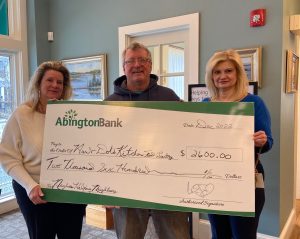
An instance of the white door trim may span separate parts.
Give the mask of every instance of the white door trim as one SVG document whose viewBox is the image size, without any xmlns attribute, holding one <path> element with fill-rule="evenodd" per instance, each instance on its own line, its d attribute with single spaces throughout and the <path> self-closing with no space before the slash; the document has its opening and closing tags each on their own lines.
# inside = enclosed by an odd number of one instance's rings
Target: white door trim
<svg viewBox="0 0 300 239">
<path fill-rule="evenodd" d="M 128 46 L 129 40 L 132 37 L 147 35 L 155 34 L 163 32 L 168 32 L 173 31 L 184 30 L 184 29 L 188 30 L 189 56 L 189 65 L 187 69 L 189 76 L 189 84 L 195 84 L 199 83 L 199 12 L 191 14 L 180 16 L 159 20 L 143 23 L 127 26 L 119 27 L 119 74 L 123 76 L 122 57 L 122 53 L 124 49 Z"/>
</svg>

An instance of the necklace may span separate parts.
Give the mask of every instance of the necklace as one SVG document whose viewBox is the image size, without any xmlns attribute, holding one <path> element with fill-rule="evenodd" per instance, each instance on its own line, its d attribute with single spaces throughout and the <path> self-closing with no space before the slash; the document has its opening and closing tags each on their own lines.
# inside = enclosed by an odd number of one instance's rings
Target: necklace
<svg viewBox="0 0 300 239">
<path fill-rule="evenodd" d="M 43 114 L 47 113 L 46 112 L 46 105 L 43 105 L 40 100 L 38 103 L 37 111 Z"/>
</svg>

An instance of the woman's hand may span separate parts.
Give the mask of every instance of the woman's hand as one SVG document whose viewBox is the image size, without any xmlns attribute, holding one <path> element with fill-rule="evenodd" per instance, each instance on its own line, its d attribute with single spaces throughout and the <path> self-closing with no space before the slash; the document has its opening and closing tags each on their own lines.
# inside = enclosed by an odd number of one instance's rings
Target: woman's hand
<svg viewBox="0 0 300 239">
<path fill-rule="evenodd" d="M 36 205 L 37 204 L 43 204 L 48 202 L 44 200 L 40 197 L 44 196 L 44 195 L 41 189 L 40 185 L 35 186 L 30 192 L 29 195 L 30 200 Z"/>
<path fill-rule="evenodd" d="M 259 131 L 255 132 L 253 136 L 255 147 L 263 147 L 267 141 L 267 136 L 264 131 Z"/>
</svg>

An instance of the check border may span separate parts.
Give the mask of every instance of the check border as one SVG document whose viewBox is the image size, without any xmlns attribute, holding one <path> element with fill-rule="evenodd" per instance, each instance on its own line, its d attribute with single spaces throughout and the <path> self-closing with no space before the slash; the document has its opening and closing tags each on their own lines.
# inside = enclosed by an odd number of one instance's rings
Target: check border
<svg viewBox="0 0 300 239">
<path fill-rule="evenodd" d="M 211 210 L 177 206 L 138 200 L 95 194 L 64 190 L 43 188 L 45 195 L 45 199 L 49 201 L 76 203 L 78 203 L 113 205 L 140 208 L 147 208 L 163 210 L 180 211 L 192 212 L 211 213 L 251 217 L 255 216 L 254 212 Z M 111 102 L 107 101 L 99 102 L 75 101 L 55 101 L 48 104 L 66 104 L 70 105 L 75 104 L 82 104 L 107 105 L 139 108 L 186 112 L 195 113 L 222 114 L 220 115 L 233 115 L 254 116 L 254 103 L 245 103 L 229 102 L 225 104 L 221 102 L 208 102 L 202 103 L 194 102 L 150 102 L 146 101 L 134 102 L 115 101 Z"/>
</svg>

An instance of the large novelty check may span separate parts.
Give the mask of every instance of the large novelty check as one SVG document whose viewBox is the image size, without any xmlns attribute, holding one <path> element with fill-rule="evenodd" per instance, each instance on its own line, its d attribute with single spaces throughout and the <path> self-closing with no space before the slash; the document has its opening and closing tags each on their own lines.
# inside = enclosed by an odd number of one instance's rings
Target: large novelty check
<svg viewBox="0 0 300 239">
<path fill-rule="evenodd" d="M 100 204 L 133 207 L 226 214 L 248 216 L 254 216 L 255 207 L 254 196 L 255 187 L 254 176 L 254 144 L 253 140 L 254 124 L 254 109 L 252 103 L 202 103 L 178 102 L 74 102 L 52 102 L 47 105 L 41 175 L 41 185 L 48 201 Z"/>
</svg>

